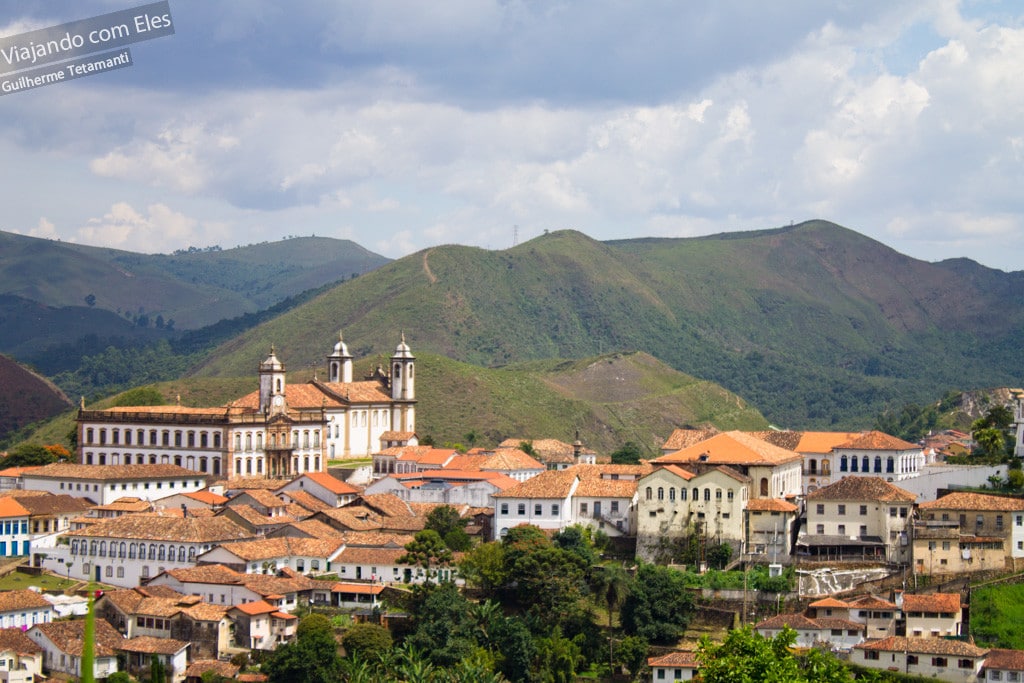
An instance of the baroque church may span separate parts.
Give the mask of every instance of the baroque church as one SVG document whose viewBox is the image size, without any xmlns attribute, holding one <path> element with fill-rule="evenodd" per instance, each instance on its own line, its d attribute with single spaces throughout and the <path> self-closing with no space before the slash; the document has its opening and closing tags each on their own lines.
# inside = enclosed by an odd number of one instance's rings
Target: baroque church
<svg viewBox="0 0 1024 683">
<path fill-rule="evenodd" d="M 259 389 L 217 408 L 193 408 L 181 406 L 130 406 L 88 411 L 83 404 L 78 415 L 78 462 L 89 465 L 171 464 L 211 476 L 263 476 L 289 478 L 308 472 L 325 471 L 328 459 L 365 458 L 387 446 L 415 444 L 415 359 L 403 336 L 385 369 L 379 366 L 365 380 L 353 381 L 353 359 L 341 335 L 327 359 L 327 382 L 314 378 L 304 383 L 288 384 L 285 366 L 273 350 L 259 365 Z"/>
</svg>

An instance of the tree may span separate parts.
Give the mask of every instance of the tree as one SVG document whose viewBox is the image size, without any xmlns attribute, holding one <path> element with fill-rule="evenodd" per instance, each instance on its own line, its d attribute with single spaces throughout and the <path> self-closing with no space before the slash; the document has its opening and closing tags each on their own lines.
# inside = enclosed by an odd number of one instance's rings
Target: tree
<svg viewBox="0 0 1024 683">
<path fill-rule="evenodd" d="M 504 545 L 499 542 L 489 542 L 477 545 L 465 555 L 459 565 L 460 574 L 469 584 L 482 590 L 485 594 L 490 595 L 506 583 L 505 558 L 505 552 Z"/>
<path fill-rule="evenodd" d="M 90 308 L 95 306 L 96 302 L 96 296 L 91 293 L 84 297 L 85 302 Z"/>
<path fill-rule="evenodd" d="M 636 636 L 627 636 L 619 643 L 617 651 L 617 661 L 624 665 L 636 680 L 646 664 L 649 645 L 645 640 Z"/>
<path fill-rule="evenodd" d="M 424 570 L 428 583 L 435 574 L 434 567 L 446 567 L 451 565 L 453 556 L 438 533 L 430 528 L 416 533 L 414 540 L 405 545 L 406 553 L 397 560 L 401 564 L 409 564 L 421 567 Z"/>
<path fill-rule="evenodd" d="M 121 671 L 116 671 L 106 678 L 107 683 L 133 683 L 133 680 L 127 672 Z M 218 683 L 212 681 L 209 683 Z"/>
<path fill-rule="evenodd" d="M 362 659 L 377 659 L 383 653 L 391 649 L 393 642 L 391 634 L 387 628 L 377 624 L 369 623 L 361 623 L 351 626 L 342 639 L 342 643 L 349 657 L 358 657 Z"/>
<path fill-rule="evenodd" d="M 423 651 L 431 663 L 440 666 L 451 666 L 470 655 L 477 646 L 477 626 L 470 603 L 452 582 L 447 582 L 421 589 L 425 596 L 414 611 L 415 630 L 406 640 L 406 645 Z"/>
<path fill-rule="evenodd" d="M 615 464 L 639 464 L 642 455 L 642 451 L 639 445 L 632 441 L 627 441 L 618 449 L 611 453 L 611 462 Z"/>
<path fill-rule="evenodd" d="M 693 598 L 686 584 L 685 578 L 680 572 L 664 567 L 641 563 L 632 585 L 632 589 L 623 602 L 621 613 L 622 626 L 627 634 L 639 636 L 651 643 L 662 644 L 676 643 L 685 630 L 693 609 Z"/>
<path fill-rule="evenodd" d="M 578 556 L 587 565 L 594 564 L 596 557 L 589 536 L 589 530 L 578 524 L 567 527 L 558 532 L 551 538 L 555 546 Z"/>
<path fill-rule="evenodd" d="M 45 465 L 53 463 L 57 461 L 57 457 L 49 450 L 46 447 L 32 444 L 21 444 L 10 450 L 7 457 L 3 459 L 3 467 L 25 467 Z"/>
<path fill-rule="evenodd" d="M 426 519 L 424 528 L 436 531 L 441 537 L 449 549 L 454 552 L 462 552 L 468 550 L 473 543 L 464 529 L 470 520 L 462 518 L 454 507 L 448 505 L 444 505 L 435 508 L 429 513 Z"/>
<path fill-rule="evenodd" d="M 150 385 L 146 387 L 139 387 L 126 391 L 115 397 L 112 403 L 112 407 L 129 406 L 157 406 L 166 404 L 166 401 L 160 391 Z"/>
<path fill-rule="evenodd" d="M 721 644 L 712 643 L 706 636 L 701 640 L 697 654 L 702 680 L 706 683 L 731 683 L 735 681 L 745 681 L 751 683 L 847 683 L 854 680 L 849 670 L 831 654 L 813 648 L 803 657 L 796 656 L 792 649 L 796 639 L 796 632 L 788 627 L 773 638 L 765 638 L 748 627 L 732 630 Z"/>
<path fill-rule="evenodd" d="M 155 654 L 151 655 L 150 668 L 150 683 L 164 683 L 167 678 L 167 673 L 166 666 L 162 660 Z"/>
<path fill-rule="evenodd" d="M 619 607 L 631 589 L 631 578 L 620 565 L 600 565 L 592 568 L 591 589 L 597 599 L 603 601 L 607 609 L 608 618 L 609 660 L 610 665 L 614 665 L 614 649 L 613 618 L 614 610 Z"/>
<path fill-rule="evenodd" d="M 299 624 L 295 640 L 278 647 L 263 664 L 262 671 L 268 675 L 270 683 L 335 683 L 340 680 L 342 669 L 337 647 L 330 624 L 322 615 L 308 615 Z"/>
<path fill-rule="evenodd" d="M 1007 478 L 1008 484 L 1011 489 L 1018 490 L 1024 487 L 1024 472 L 1020 469 L 1010 469 L 1007 474 Z"/>
<path fill-rule="evenodd" d="M 723 569 L 729 562 L 732 556 L 732 547 L 727 544 L 724 543 L 708 547 L 707 556 L 708 563 L 711 567 L 717 569 Z"/>
</svg>

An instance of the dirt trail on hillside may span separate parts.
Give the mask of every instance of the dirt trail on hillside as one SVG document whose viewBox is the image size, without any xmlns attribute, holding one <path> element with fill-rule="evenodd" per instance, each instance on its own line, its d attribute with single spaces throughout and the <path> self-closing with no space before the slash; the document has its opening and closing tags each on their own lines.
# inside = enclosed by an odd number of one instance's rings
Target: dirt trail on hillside
<svg viewBox="0 0 1024 683">
<path fill-rule="evenodd" d="M 423 257 L 423 268 L 425 273 L 431 284 L 437 283 L 437 277 L 433 273 L 429 266 L 428 259 L 429 255 L 433 252 L 433 248 L 424 252 Z"/>
</svg>

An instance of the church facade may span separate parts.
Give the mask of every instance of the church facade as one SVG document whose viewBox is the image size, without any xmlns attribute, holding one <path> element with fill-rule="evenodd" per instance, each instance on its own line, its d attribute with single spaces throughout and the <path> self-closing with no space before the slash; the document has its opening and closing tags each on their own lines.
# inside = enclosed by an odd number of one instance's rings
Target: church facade
<svg viewBox="0 0 1024 683">
<path fill-rule="evenodd" d="M 284 365 L 273 350 L 259 366 L 259 389 L 221 407 L 197 408 L 179 406 L 132 406 L 95 410 L 80 409 L 78 417 L 78 462 L 94 465 L 172 464 L 212 476 L 264 476 L 286 478 L 325 470 L 329 459 L 364 458 L 381 449 L 381 443 L 411 438 L 415 428 L 415 359 L 403 336 L 386 369 L 379 367 L 365 380 L 353 381 L 352 358 L 341 336 L 327 359 L 328 381 L 314 378 L 304 383 L 288 384 Z"/>
</svg>

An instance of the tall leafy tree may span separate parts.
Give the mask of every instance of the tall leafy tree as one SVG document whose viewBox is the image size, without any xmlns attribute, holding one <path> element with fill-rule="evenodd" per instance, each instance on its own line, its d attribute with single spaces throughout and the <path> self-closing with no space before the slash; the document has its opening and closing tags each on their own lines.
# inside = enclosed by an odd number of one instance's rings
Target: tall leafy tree
<svg viewBox="0 0 1024 683">
<path fill-rule="evenodd" d="M 270 683 L 335 683 L 341 679 L 342 667 L 337 645 L 329 621 L 321 615 L 308 615 L 301 621 L 297 629 L 296 639 L 277 648 L 261 668 L 268 676 Z"/>
<path fill-rule="evenodd" d="M 451 666 L 471 655 L 477 645 L 477 625 L 470 602 L 462 595 L 454 583 L 446 582 L 424 589 L 426 596 L 414 609 L 415 630 L 405 641 L 406 646 L 423 652 L 430 662 L 439 666 Z"/>
<path fill-rule="evenodd" d="M 436 530 L 426 529 L 416 533 L 413 540 L 405 546 L 406 553 L 397 560 L 401 564 L 409 564 L 421 567 L 425 573 L 428 582 L 436 575 L 436 568 L 451 566 L 453 559 L 452 553 Z"/>
<path fill-rule="evenodd" d="M 683 635 L 693 610 L 693 598 L 681 573 L 666 567 L 645 564 L 641 564 L 637 572 L 629 594 L 625 598 L 621 611 L 621 622 L 626 634 L 639 636 L 650 643 L 663 644 L 673 644 Z"/>
</svg>

